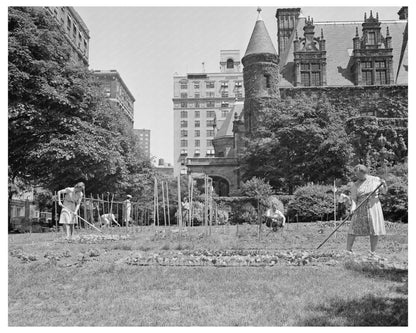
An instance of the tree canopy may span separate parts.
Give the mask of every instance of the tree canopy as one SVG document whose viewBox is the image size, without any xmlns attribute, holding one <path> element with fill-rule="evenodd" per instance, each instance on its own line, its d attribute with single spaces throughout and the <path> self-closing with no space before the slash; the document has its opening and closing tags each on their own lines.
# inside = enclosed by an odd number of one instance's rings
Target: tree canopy
<svg viewBox="0 0 416 333">
<path fill-rule="evenodd" d="M 341 178 L 346 174 L 348 160 L 352 152 L 344 127 L 341 115 L 337 113 L 332 104 L 323 98 L 315 100 L 304 96 L 300 98 L 287 98 L 279 103 L 276 108 L 263 111 L 259 117 L 261 125 L 256 132 L 246 140 L 246 147 L 243 155 L 242 162 L 245 179 L 255 176 L 267 179 L 274 188 L 284 192 L 293 193 L 295 186 L 303 185 L 309 182 L 328 182 L 329 179 Z"/>
<path fill-rule="evenodd" d="M 132 129 L 127 124 L 121 110 L 115 109 L 103 95 L 101 86 L 89 70 L 71 61 L 71 51 L 67 41 L 54 19 L 41 7 L 9 7 L 8 27 L 9 31 L 8 87 L 9 93 L 8 117 L 9 125 L 9 176 L 12 181 L 18 178 L 26 182 L 53 190 L 68 186 L 80 181 L 85 181 L 87 192 L 126 191 L 143 182 L 143 178 L 150 173 L 150 161 L 143 157 Z"/>
</svg>

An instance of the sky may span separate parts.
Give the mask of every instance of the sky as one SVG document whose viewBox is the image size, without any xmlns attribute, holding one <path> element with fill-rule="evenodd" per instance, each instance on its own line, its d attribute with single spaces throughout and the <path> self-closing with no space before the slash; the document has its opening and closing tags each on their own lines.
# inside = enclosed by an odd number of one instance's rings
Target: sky
<svg viewBox="0 0 416 333">
<path fill-rule="evenodd" d="M 157 158 L 162 158 L 167 162 L 173 163 L 173 73 L 183 74 L 202 71 L 202 62 L 204 62 L 206 72 L 219 72 L 219 54 L 221 49 L 239 49 L 242 58 L 249 41 L 257 16 L 257 7 L 249 7 L 75 7 L 90 30 L 90 42 L 89 57 L 90 69 L 99 70 L 116 69 L 136 99 L 134 106 L 135 110 L 135 119 L 134 128 L 146 128 L 151 130 L 151 154 Z M 380 20 L 397 20 L 399 7 L 302 7 L 303 15 L 313 17 L 315 22 L 322 21 L 363 21 L 364 12 L 378 12 Z M 277 50 L 277 31 L 275 15 L 277 7 L 262 7 L 262 17 Z"/>
</svg>

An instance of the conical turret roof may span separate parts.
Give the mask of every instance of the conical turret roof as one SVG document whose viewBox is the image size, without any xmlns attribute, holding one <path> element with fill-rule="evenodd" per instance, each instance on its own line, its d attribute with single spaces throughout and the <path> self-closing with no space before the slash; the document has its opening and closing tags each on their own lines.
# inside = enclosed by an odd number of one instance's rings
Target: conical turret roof
<svg viewBox="0 0 416 333">
<path fill-rule="evenodd" d="M 245 56 L 253 54 L 262 54 L 266 53 L 273 54 L 277 54 L 264 22 L 259 14 L 246 51 Z"/>
</svg>

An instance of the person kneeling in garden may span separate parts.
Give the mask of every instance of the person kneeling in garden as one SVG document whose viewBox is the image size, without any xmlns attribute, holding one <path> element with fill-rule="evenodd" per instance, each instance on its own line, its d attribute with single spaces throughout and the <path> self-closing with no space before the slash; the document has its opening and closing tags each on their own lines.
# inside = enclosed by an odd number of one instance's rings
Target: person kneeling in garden
<svg viewBox="0 0 416 333">
<path fill-rule="evenodd" d="M 284 215 L 278 208 L 278 204 L 273 202 L 270 207 L 266 212 L 265 216 L 266 224 L 267 227 L 272 228 L 273 231 L 277 231 L 277 228 L 281 227 L 282 228 L 284 227 L 286 219 Z"/>
<path fill-rule="evenodd" d="M 59 224 L 63 224 L 65 228 L 66 234 L 66 239 L 71 239 L 74 231 L 74 226 L 77 222 L 77 216 L 80 205 L 85 187 L 84 183 L 81 182 L 76 184 L 73 188 L 69 187 L 62 190 L 58 191 L 58 203 L 62 208 L 60 216 Z M 61 195 L 64 195 L 64 199 L 62 204 Z"/>
</svg>

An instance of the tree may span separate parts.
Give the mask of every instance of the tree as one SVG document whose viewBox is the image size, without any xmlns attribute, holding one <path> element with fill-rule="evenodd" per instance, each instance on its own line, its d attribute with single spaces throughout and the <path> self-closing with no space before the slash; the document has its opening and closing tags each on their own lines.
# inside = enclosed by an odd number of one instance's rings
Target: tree
<svg viewBox="0 0 416 333">
<path fill-rule="evenodd" d="M 137 139 L 123 117 L 102 94 L 102 89 L 89 70 L 72 62 L 68 43 L 53 18 L 42 7 L 9 7 L 9 71 L 8 75 L 9 95 L 9 158 L 10 178 L 13 183 L 18 178 L 27 183 L 42 186 L 52 191 L 71 185 L 79 181 L 86 182 L 86 192 L 126 191 L 142 184 L 143 177 L 137 175 L 149 173 L 150 162 L 143 157 L 137 143 Z"/>
<path fill-rule="evenodd" d="M 324 182 L 336 178 L 342 178 L 346 171 L 347 162 L 352 152 L 343 125 L 342 115 L 336 112 L 333 106 L 324 98 L 307 98 L 303 95 L 296 99 L 288 98 L 280 102 L 275 109 L 270 109 L 262 112 L 260 126 L 254 134 L 246 140 L 246 145 L 242 160 L 245 179 L 255 176 L 266 178 L 274 188 L 291 194 L 296 186 L 304 185 L 309 182 Z"/>
</svg>

